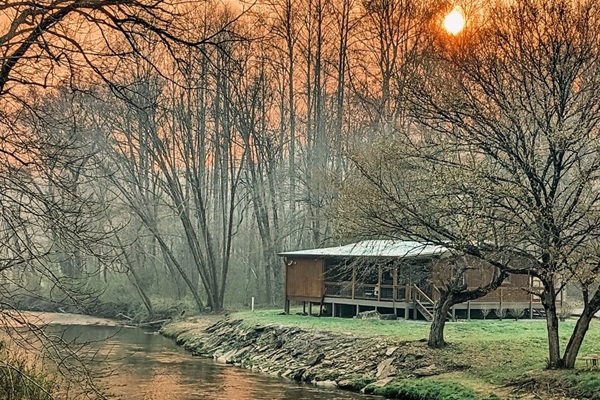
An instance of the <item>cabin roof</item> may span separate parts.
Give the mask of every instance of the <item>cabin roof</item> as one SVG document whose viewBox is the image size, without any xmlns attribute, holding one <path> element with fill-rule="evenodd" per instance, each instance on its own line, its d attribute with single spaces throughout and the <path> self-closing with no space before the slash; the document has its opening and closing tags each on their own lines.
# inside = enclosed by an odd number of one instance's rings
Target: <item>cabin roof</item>
<svg viewBox="0 0 600 400">
<path fill-rule="evenodd" d="M 401 258 L 440 255 L 448 250 L 443 246 L 413 241 L 389 240 L 367 240 L 342 246 L 285 252 L 279 253 L 280 256 L 302 256 L 325 257 L 329 256 L 334 257 L 397 257 Z"/>
</svg>

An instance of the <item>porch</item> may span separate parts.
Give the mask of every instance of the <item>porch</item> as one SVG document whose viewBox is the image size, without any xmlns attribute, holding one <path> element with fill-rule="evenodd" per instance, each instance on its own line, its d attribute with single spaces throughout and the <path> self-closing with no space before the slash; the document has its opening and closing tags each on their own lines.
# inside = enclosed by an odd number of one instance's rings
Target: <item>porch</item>
<svg viewBox="0 0 600 400">
<path fill-rule="evenodd" d="M 388 314 L 393 314 L 401 318 L 417 320 L 422 319 L 428 321 L 432 320 L 434 303 L 440 298 L 439 289 L 435 286 L 431 286 L 427 292 L 415 284 L 371 284 L 353 281 L 336 282 L 332 281 L 325 281 L 325 293 L 321 302 L 302 302 L 309 306 L 309 313 L 315 304 L 321 307 L 321 303 L 325 308 L 324 315 L 347 317 L 352 317 L 363 311 L 375 310 Z M 463 319 L 480 318 L 494 310 L 509 309 L 519 309 L 524 310 L 524 317 L 533 318 L 542 316 L 543 307 L 539 299 L 521 287 L 500 287 L 495 291 L 480 299 L 456 305 L 451 310 L 448 317 L 454 320 L 458 317 Z M 349 306 L 354 308 L 350 313 Z"/>
</svg>

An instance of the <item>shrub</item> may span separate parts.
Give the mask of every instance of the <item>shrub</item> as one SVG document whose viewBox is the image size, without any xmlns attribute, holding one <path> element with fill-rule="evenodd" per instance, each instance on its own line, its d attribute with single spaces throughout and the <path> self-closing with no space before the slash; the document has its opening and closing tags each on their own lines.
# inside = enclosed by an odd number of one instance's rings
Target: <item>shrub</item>
<svg viewBox="0 0 600 400">
<path fill-rule="evenodd" d="M 501 307 L 497 309 L 494 309 L 494 313 L 497 317 L 499 320 L 503 320 L 506 316 L 507 312 L 506 308 L 502 307 Z"/>
<path fill-rule="evenodd" d="M 483 319 L 486 320 L 487 316 L 490 314 L 491 310 L 492 309 L 484 307 L 480 309 Z"/>
<path fill-rule="evenodd" d="M 560 320 L 564 322 L 565 321 L 569 318 L 570 318 L 575 308 L 573 304 L 565 301 L 560 308 L 558 312 L 558 316 Z"/>
<path fill-rule="evenodd" d="M 525 309 L 521 308 L 512 308 L 510 309 L 510 313 L 514 318 L 516 320 L 522 318 L 525 313 Z"/>
<path fill-rule="evenodd" d="M 0 342 L 0 398 L 8 399 L 47 400 L 52 400 L 57 387 L 56 383 L 44 372 L 29 365 L 28 361 L 21 356 L 13 354 Z"/>
</svg>

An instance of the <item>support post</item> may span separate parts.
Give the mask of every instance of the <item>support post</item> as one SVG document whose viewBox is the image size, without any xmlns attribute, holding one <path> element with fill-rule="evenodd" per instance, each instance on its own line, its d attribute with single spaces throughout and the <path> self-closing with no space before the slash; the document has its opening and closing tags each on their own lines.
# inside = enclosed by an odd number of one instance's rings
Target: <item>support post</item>
<svg viewBox="0 0 600 400">
<path fill-rule="evenodd" d="M 456 311 L 455 306 L 452 306 L 452 321 L 455 322 L 456 320 Z"/>
<path fill-rule="evenodd" d="M 302 302 L 303 306 L 303 315 L 306 315 L 306 301 L 304 301 Z"/>
<path fill-rule="evenodd" d="M 309 315 L 312 316 L 312 302 L 313 301 L 309 302 Z"/>
<path fill-rule="evenodd" d="M 533 295 L 531 292 L 529 295 L 529 318 L 532 319 L 533 319 Z"/>
<path fill-rule="evenodd" d="M 284 256 L 284 289 L 284 312 L 289 315 L 289 309 L 288 290 L 288 269 L 289 267 L 288 262 L 288 258 Z"/>
<path fill-rule="evenodd" d="M 332 317 L 336 317 L 336 305 L 335 303 L 331 303 L 332 311 Z"/>
<path fill-rule="evenodd" d="M 565 288 L 561 289 L 560 294 L 560 303 L 561 311 L 562 311 L 564 304 L 564 298 L 563 293 L 564 289 Z"/>
<path fill-rule="evenodd" d="M 353 265 L 352 270 L 352 297 L 353 301 L 355 299 L 356 289 L 356 266 Z"/>
<path fill-rule="evenodd" d="M 393 281 L 393 300 L 394 302 L 397 301 L 397 296 L 398 282 L 397 271 L 397 267 L 395 267 L 394 266 L 392 274 L 393 273 L 392 279 Z"/>
<path fill-rule="evenodd" d="M 381 296 L 382 286 L 381 287 L 382 281 L 382 268 L 380 265 L 378 268 L 378 278 L 377 289 L 378 287 L 377 294 L 377 301 L 379 301 L 381 300 Z"/>
<path fill-rule="evenodd" d="M 469 300 L 467 303 L 467 320 L 471 320 L 471 303 Z"/>
</svg>

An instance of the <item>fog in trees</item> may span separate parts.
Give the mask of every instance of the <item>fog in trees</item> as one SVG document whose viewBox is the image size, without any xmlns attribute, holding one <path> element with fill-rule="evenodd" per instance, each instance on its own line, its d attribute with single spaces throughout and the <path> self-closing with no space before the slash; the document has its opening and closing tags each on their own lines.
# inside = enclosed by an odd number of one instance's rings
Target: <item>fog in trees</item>
<svg viewBox="0 0 600 400">
<path fill-rule="evenodd" d="M 66 310 L 157 321 L 174 315 L 246 307 L 253 299 L 263 307 L 283 306 L 283 263 L 277 255 L 280 251 L 342 244 L 364 238 L 410 239 L 445 245 L 455 253 L 485 260 L 497 269 L 494 279 L 480 289 L 468 290 L 460 279 L 465 270 L 453 270 L 435 314 L 443 317 L 429 344 L 442 347 L 445 316 L 454 303 L 482 296 L 501 284 L 507 273 L 527 274 L 540 280 L 548 330 L 550 368 L 572 367 L 593 315 L 600 310 L 598 284 L 600 219 L 597 194 L 600 66 L 600 10 L 594 1 L 539 0 L 464 4 L 469 23 L 458 36 L 442 30 L 441 19 L 452 7 L 445 2 L 413 0 L 272 0 L 253 3 L 208 1 L 196 4 L 164 1 L 8 1 L 0 5 L 0 286 L 3 309 Z M 557 295 L 567 283 L 581 289 L 584 310 L 563 353 L 559 346 Z"/>
</svg>

